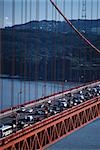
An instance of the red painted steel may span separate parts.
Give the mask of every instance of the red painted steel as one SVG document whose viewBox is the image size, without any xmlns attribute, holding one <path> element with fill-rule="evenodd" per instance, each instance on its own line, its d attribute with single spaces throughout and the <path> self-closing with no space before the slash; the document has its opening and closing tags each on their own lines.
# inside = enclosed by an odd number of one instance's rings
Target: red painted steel
<svg viewBox="0 0 100 150">
<path fill-rule="evenodd" d="M 17 132 L 0 141 L 1 147 L 0 145 L 0 150 L 28 150 L 43 149 L 64 137 L 70 134 L 76 130 L 82 127 L 99 117 L 100 117 L 100 97 L 96 97 L 96 98 L 90 100 L 79 105 L 64 111 L 56 115 L 49 117 L 49 118 L 30 126 L 31 127 L 24 128 L 24 129 Z"/>
<path fill-rule="evenodd" d="M 77 30 L 75 26 L 70 22 L 71 21 L 66 18 L 68 17 L 65 17 L 65 16 L 58 7 L 53 0 L 50 0 L 52 4 L 58 12 L 58 13 L 62 14 L 61 15 L 69 25 L 79 36 L 79 37 L 85 41 L 86 43 L 87 44 L 92 48 L 99 54 L 100 54 L 100 50 L 89 41 L 81 32 Z"/>
<path fill-rule="evenodd" d="M 60 113 L 55 115 L 29 126 L 29 127 L 24 128 L 0 140 L 0 150 L 32 150 L 43 149 L 59 140 L 75 131 L 89 123 L 99 117 L 100 117 L 100 97 L 96 97 L 96 98 L 90 100 L 72 108 L 66 110 Z M 34 103 L 35 104 L 39 102 L 42 102 L 49 99 L 50 98 L 58 97 L 62 95 L 62 94 L 66 94 L 68 92 L 76 91 L 87 86 L 91 86 L 93 84 L 99 83 L 100 81 L 94 81 L 93 83 L 87 84 L 65 91 L 57 93 L 55 93 L 49 96 L 32 101 L 25 103 L 24 102 L 24 106 L 30 105 Z M 57 6 L 52 0 L 50 0 L 53 5 L 63 17 L 71 27 L 80 37 L 82 39 L 90 46 L 96 51 L 100 54 L 100 50 L 94 46 L 91 42 L 82 35 L 71 23 L 64 15 Z M 21 104 L 8 109 L 4 110 L 1 112 L 2 114 L 6 112 L 7 114 L 9 111 L 14 112 L 11 110 L 16 110 L 17 107 L 21 106 Z M 26 11 L 27 9 L 27 3 L 25 3 L 25 5 Z M 27 11 L 25 16 L 27 22 Z M 26 76 L 26 70 L 24 70 L 25 74 Z M 36 67 L 36 73 L 37 71 L 37 65 Z M 13 12 L 14 10 L 14 5 L 13 7 Z M 14 68 L 14 63 L 13 65 L 13 70 Z M 38 16 L 38 11 L 37 14 Z M 13 86 L 12 89 L 13 91 Z"/>
</svg>

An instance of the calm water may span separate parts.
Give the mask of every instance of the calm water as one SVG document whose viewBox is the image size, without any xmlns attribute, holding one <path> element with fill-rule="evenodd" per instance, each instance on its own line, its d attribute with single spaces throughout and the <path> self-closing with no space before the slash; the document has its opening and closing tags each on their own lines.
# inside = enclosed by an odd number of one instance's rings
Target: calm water
<svg viewBox="0 0 100 150">
<path fill-rule="evenodd" d="M 71 88 L 79 85 L 79 83 L 64 83 L 64 84 L 56 82 L 36 82 L 30 81 L 32 82 L 26 81 L 22 81 L 15 79 L 13 79 L 13 81 L 10 79 L 0 79 L 0 109 L 8 108 L 13 105 L 19 104 L 19 102 L 23 103 L 28 101 L 36 99 L 47 95 L 52 94 L 55 92 L 62 91 L 62 89 L 69 89 Z M 65 138 L 61 140 L 55 144 L 47 148 L 46 150 L 100 150 L 100 119 L 97 119 L 97 120 L 83 128 L 77 131 Z M 12 102 L 13 99 L 13 104 Z M 13 91 L 13 95 L 12 93 Z"/>
<path fill-rule="evenodd" d="M 66 137 L 53 145 L 52 145 L 45 150 L 100 150 L 100 119 L 97 119 L 97 120 L 77 131 Z"/>
<path fill-rule="evenodd" d="M 16 79 L 10 80 L 12 79 L 0 79 L 0 109 L 3 109 L 8 108 L 17 104 L 27 102 L 32 100 L 37 99 L 41 97 L 46 96 L 52 94 L 56 92 L 62 91 L 62 89 L 69 89 L 71 88 L 79 85 L 79 83 L 69 83 L 53 82 L 38 82 L 30 81 L 32 82 L 28 81 L 21 81 Z"/>
</svg>

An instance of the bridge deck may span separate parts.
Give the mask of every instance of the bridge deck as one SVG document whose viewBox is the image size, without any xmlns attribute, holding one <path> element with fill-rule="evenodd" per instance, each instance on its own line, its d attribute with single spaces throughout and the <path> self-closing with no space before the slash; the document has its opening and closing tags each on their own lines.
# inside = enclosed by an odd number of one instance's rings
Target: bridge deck
<svg viewBox="0 0 100 150">
<path fill-rule="evenodd" d="M 1 138 L 0 143 L 0 148 L 1 150 L 6 149 L 10 149 L 12 148 L 16 150 L 21 148 L 22 150 L 29 149 L 27 150 L 36 149 L 43 149 L 43 148 L 48 146 L 48 145 L 52 144 L 67 135 L 68 135 L 78 129 L 89 123 L 99 117 L 100 117 L 100 96 L 97 96 L 92 99 L 79 104 L 80 105 L 73 106 L 73 107 L 68 109 L 68 108 L 55 115 L 51 116 L 33 124 L 30 124 L 29 126 L 17 131 L 6 137 Z M 100 81 L 99 81 L 92 83 L 77 87 L 67 91 L 65 91 L 62 93 L 58 93 L 49 97 L 44 98 L 44 99 L 33 102 L 26 104 L 25 103 L 25 108 L 30 108 L 34 106 L 49 100 L 54 100 L 60 98 L 66 94 L 70 93 L 68 92 L 74 93 L 79 91 L 87 87 L 93 87 L 98 85 L 99 83 L 100 85 Z M 13 110 L 4 111 L 4 112 L 0 114 L 0 118 L 3 119 L 3 117 L 5 117 L 9 116 L 15 112 L 17 111 L 17 107 Z"/>
<path fill-rule="evenodd" d="M 41 148 L 46 147 L 51 144 L 52 144 L 62 138 L 87 124 L 88 123 L 89 123 L 100 116 L 100 97 L 96 97 L 98 98 L 95 98 L 90 101 L 85 102 L 79 105 L 72 108 L 73 109 L 66 110 L 58 114 L 35 124 L 22 130 L 17 132 L 17 133 L 11 135 L 5 139 L 4 138 L 1 142 L 1 150 L 4 149 L 12 149 L 10 148 L 16 149 L 21 148 L 22 150 L 29 149 L 29 150 L 34 149 L 43 149 Z"/>
<path fill-rule="evenodd" d="M 31 101 L 19 106 L 19 105 L 16 106 L 12 108 L 6 109 L 2 111 L 1 111 L 0 115 L 0 119 L 1 119 L 14 113 L 15 113 L 18 108 L 18 107 L 23 106 L 26 108 L 33 107 L 31 106 L 37 105 L 46 101 L 50 100 L 54 100 L 58 98 L 62 97 L 62 95 L 64 95 L 70 92 L 73 93 L 87 87 L 92 87 L 98 84 L 100 84 L 100 83 L 99 79 L 98 81 L 91 82 L 77 87 L 73 88 L 72 89 L 63 91 L 64 92 L 55 93 L 52 95 L 46 96 L 48 97 L 40 98 L 41 99 Z"/>
</svg>

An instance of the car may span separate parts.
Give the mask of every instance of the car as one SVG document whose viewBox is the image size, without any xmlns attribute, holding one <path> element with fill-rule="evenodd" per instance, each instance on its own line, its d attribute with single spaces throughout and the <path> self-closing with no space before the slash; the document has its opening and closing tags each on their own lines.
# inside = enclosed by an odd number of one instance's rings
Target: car
<svg viewBox="0 0 100 150">
<path fill-rule="evenodd" d="M 12 123 L 8 123 L 6 124 L 12 126 L 12 129 L 16 128 L 16 121 Z"/>
<path fill-rule="evenodd" d="M 69 93 L 65 94 L 65 96 L 69 97 L 73 97 L 73 93 Z"/>
<path fill-rule="evenodd" d="M 76 103 L 78 104 L 77 105 L 83 102 L 85 100 L 83 100 L 78 97 L 79 98 L 75 98 L 73 99 L 74 103 Z M 77 104 L 75 104 L 73 104 L 75 105 Z"/>
<path fill-rule="evenodd" d="M 28 121 L 33 121 L 34 119 L 35 118 L 31 115 L 25 115 L 25 120 Z"/>
<path fill-rule="evenodd" d="M 17 109 L 16 112 L 19 113 L 24 113 L 26 111 L 25 107 L 21 107 Z"/>
<path fill-rule="evenodd" d="M 97 88 L 93 88 L 92 91 L 96 93 L 97 92 Z"/>
<path fill-rule="evenodd" d="M 23 119 L 19 119 L 17 123 L 17 129 L 20 129 L 18 130 L 25 128 L 23 127 L 27 127 L 29 125 L 24 117 Z"/>
<path fill-rule="evenodd" d="M 33 109 L 32 108 L 28 108 L 28 110 L 27 108 L 25 112 L 28 113 L 32 113 L 33 111 Z"/>
<path fill-rule="evenodd" d="M 43 103 L 39 104 L 34 107 L 37 109 L 42 108 L 46 105 Z"/>
<path fill-rule="evenodd" d="M 97 96 L 99 96 L 100 94 L 100 86 L 96 86 L 95 88 L 97 89 Z"/>
<path fill-rule="evenodd" d="M 74 106 L 78 105 L 78 103 L 76 102 L 74 102 L 73 105 Z"/>
<path fill-rule="evenodd" d="M 87 87 L 83 90 L 87 91 L 91 91 L 91 87 Z"/>
<path fill-rule="evenodd" d="M 72 107 L 74 105 L 74 101 L 72 100 L 70 101 L 69 102 L 69 107 Z"/>
<path fill-rule="evenodd" d="M 83 93 L 82 89 L 80 92 L 79 90 L 79 94 L 83 94 Z"/>
<path fill-rule="evenodd" d="M 65 107 L 67 107 L 67 102 L 65 101 L 61 101 L 60 105 L 58 106 L 63 107 L 67 108 Z"/>
<path fill-rule="evenodd" d="M 48 100 L 48 104 L 51 104 L 53 102 L 50 100 Z"/>
<path fill-rule="evenodd" d="M 41 109 L 42 110 L 38 110 L 37 113 L 39 115 L 45 115 L 45 111 Z"/>
</svg>

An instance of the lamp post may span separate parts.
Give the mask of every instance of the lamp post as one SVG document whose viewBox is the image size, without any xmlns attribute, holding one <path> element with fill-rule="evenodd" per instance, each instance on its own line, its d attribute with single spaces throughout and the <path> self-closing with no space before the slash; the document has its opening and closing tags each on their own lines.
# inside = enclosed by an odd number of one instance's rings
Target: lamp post
<svg viewBox="0 0 100 150">
<path fill-rule="evenodd" d="M 21 104 L 21 96 L 22 92 L 21 89 L 18 93 L 18 108 L 20 108 Z M 18 119 L 18 118 L 20 114 L 17 112 L 16 113 L 16 133 L 17 131 Z"/>
<path fill-rule="evenodd" d="M 21 89 L 18 93 L 18 108 L 21 104 L 21 96 L 22 92 Z"/>
</svg>

